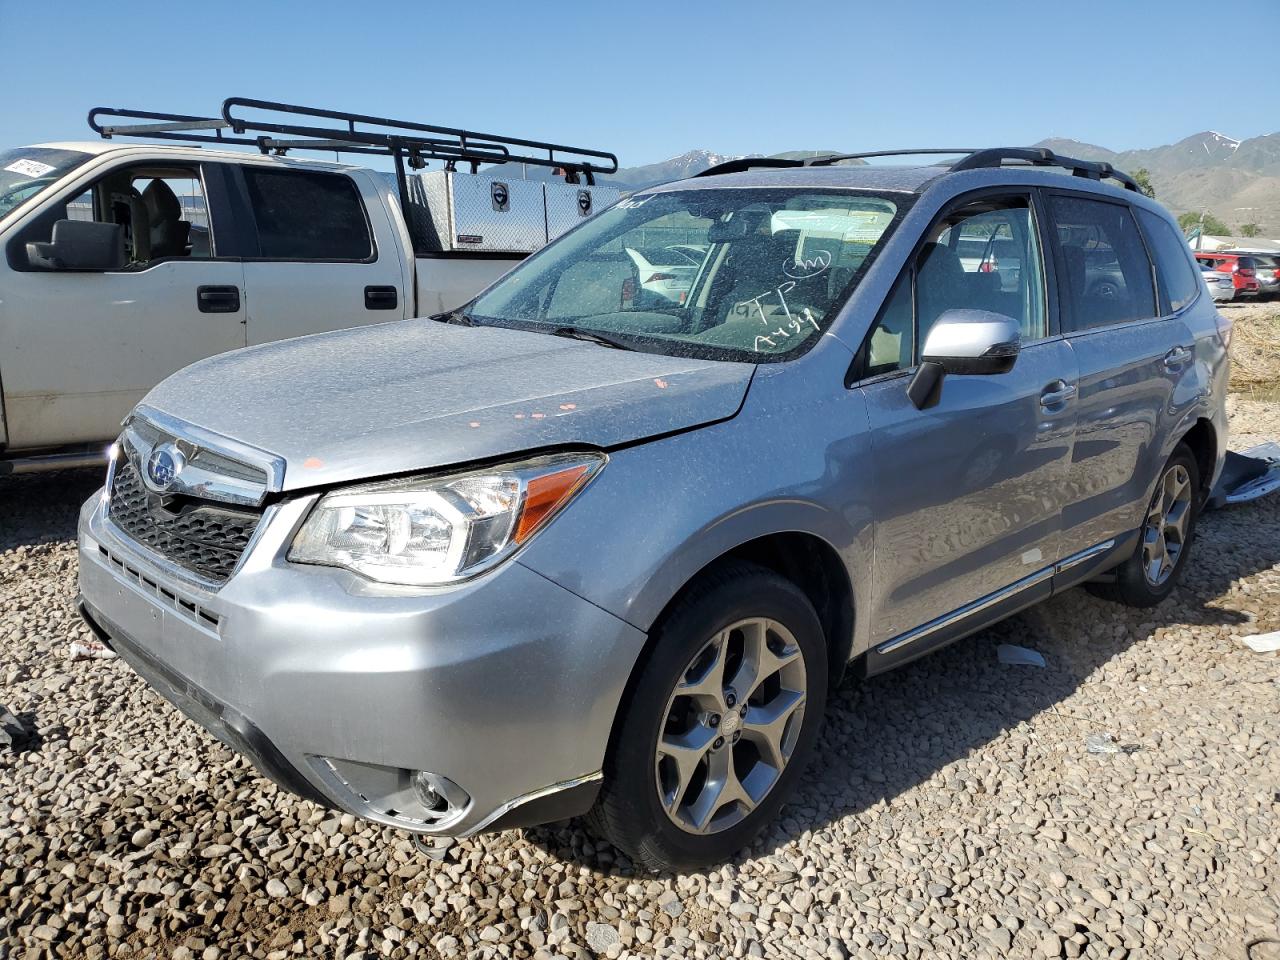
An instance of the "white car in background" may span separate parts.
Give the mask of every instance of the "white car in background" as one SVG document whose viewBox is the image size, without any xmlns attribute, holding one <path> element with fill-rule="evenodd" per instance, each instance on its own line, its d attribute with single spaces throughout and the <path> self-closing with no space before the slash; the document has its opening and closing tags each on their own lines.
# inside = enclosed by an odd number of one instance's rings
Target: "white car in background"
<svg viewBox="0 0 1280 960">
<path fill-rule="evenodd" d="M 1235 286 L 1230 274 L 1212 269 L 1210 265 L 1200 260 L 1198 264 L 1205 282 L 1214 301 L 1219 302 L 1229 302 L 1235 298 Z"/>
<path fill-rule="evenodd" d="M 701 258 L 694 260 L 691 252 L 699 248 L 691 245 L 678 245 L 662 248 L 641 250 L 631 247 L 624 248 L 637 269 L 639 286 L 645 291 L 673 303 L 683 303 L 689 292 L 702 262 Z"/>
</svg>

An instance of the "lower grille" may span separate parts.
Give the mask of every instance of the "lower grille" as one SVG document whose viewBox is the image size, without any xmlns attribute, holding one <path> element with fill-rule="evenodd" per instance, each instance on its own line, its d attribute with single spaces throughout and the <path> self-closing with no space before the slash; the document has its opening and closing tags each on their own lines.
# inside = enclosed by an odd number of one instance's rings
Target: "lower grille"
<svg viewBox="0 0 1280 960">
<path fill-rule="evenodd" d="M 132 539 L 149 548 L 167 560 L 209 581 L 221 583 L 231 575 L 252 538 L 260 519 L 259 511 L 203 502 L 179 503 L 172 511 L 166 507 L 161 496 L 152 493 L 144 486 L 132 457 L 125 455 L 119 458 L 110 495 L 108 513 L 111 520 Z"/>
</svg>

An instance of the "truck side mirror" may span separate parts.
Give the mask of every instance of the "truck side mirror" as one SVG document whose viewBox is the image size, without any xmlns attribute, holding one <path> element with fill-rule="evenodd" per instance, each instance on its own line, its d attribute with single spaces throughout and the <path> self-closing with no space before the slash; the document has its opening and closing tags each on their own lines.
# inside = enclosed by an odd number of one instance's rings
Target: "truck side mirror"
<svg viewBox="0 0 1280 960">
<path fill-rule="evenodd" d="M 121 224 L 74 220 L 59 220 L 53 224 L 51 241 L 26 243 L 28 259 L 32 267 L 47 270 L 108 270 L 121 269 L 125 266 L 124 231 Z"/>
<path fill-rule="evenodd" d="M 947 374 L 964 375 L 994 375 L 1006 373 L 1013 368 L 1020 350 L 1021 327 L 1014 318 L 989 311 L 968 309 L 951 309 L 942 313 L 927 335 L 921 356 L 921 363 L 908 388 L 908 396 L 916 407 L 923 410 L 936 405 L 940 400 L 943 377 Z"/>
</svg>

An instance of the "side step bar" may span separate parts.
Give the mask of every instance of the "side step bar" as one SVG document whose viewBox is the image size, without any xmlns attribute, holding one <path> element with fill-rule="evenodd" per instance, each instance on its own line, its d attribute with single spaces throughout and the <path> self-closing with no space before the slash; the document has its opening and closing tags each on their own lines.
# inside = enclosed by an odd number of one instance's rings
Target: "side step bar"
<svg viewBox="0 0 1280 960">
<path fill-rule="evenodd" d="M 51 472 L 70 469 L 105 466 L 108 459 L 108 447 L 104 447 L 6 458 L 0 453 L 0 476 Z"/>
</svg>

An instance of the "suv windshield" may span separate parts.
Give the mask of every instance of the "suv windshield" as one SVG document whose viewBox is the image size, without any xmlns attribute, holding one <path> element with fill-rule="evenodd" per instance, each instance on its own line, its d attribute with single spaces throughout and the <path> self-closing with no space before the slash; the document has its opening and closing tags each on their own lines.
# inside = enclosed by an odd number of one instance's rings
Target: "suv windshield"
<svg viewBox="0 0 1280 960">
<path fill-rule="evenodd" d="M 91 158 L 91 154 L 79 151 L 40 147 L 22 147 L 0 152 L 0 222 L 20 204 L 59 179 L 68 172 Z"/>
<path fill-rule="evenodd" d="M 860 191 L 749 188 L 686 190 L 633 195 L 593 218 L 524 263 L 477 300 L 467 312 L 474 322 L 514 326 L 564 335 L 566 330 L 596 332 L 628 347 L 667 354 L 717 359 L 758 361 L 795 355 L 811 345 L 849 294 L 895 222 L 903 200 Z"/>
</svg>

